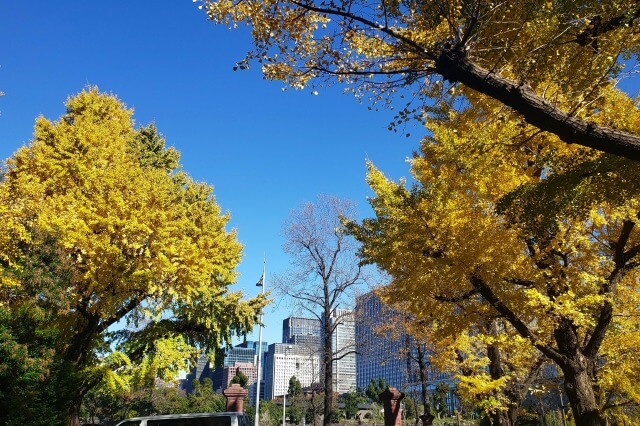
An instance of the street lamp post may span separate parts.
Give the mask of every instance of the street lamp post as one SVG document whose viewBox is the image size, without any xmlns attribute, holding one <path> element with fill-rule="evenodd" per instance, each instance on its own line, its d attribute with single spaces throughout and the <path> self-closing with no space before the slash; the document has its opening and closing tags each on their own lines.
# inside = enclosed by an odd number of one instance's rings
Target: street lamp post
<svg viewBox="0 0 640 426">
<path fill-rule="evenodd" d="M 284 392 L 283 397 L 283 415 L 282 426 L 285 426 L 286 418 L 286 397 L 288 390 L 288 385 L 285 386 L 287 386 Z M 284 362 L 285 370 L 286 372 L 287 364 L 287 352 L 292 349 L 292 345 L 289 345 L 285 348 L 284 353 Z"/>
<path fill-rule="evenodd" d="M 263 319 L 263 311 L 261 310 L 260 316 L 259 339 L 258 345 L 257 368 L 256 394 L 255 405 L 255 426 L 259 426 L 259 411 L 260 391 L 261 373 L 262 345 Z M 262 287 L 261 293 L 264 297 L 266 282 L 266 256 L 263 262 L 263 272 L 261 277 L 256 286 Z"/>
</svg>

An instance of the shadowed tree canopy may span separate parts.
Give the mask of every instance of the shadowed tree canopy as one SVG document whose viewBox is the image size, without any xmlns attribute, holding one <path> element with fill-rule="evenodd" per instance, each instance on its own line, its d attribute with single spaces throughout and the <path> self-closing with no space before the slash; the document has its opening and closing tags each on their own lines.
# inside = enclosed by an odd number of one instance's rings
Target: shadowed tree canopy
<svg viewBox="0 0 640 426">
<path fill-rule="evenodd" d="M 49 326 L 56 329 L 59 336 L 55 349 L 58 357 L 77 374 L 73 395 L 68 396 L 71 424 L 77 423 L 77 409 L 84 394 L 99 382 L 109 368 L 107 353 L 117 345 L 134 362 L 155 351 L 156 342 L 181 338 L 183 355 L 191 354 L 186 348 L 195 346 L 210 350 L 230 341 L 233 332 L 242 333 L 251 328 L 262 299 L 243 301 L 241 293 L 229 291 L 236 278 L 235 269 L 241 257 L 241 246 L 234 231 L 225 230 L 229 216 L 222 214 L 208 185 L 195 182 L 178 169 L 178 153 L 171 148 L 165 149 L 163 140 L 152 125 L 135 130 L 131 111 L 115 97 L 90 88 L 68 99 L 66 113 L 55 123 L 43 117 L 37 118 L 33 140 L 5 162 L 0 183 L 0 303 L 3 309 L 18 309 L 29 304 L 55 310 Z M 50 261 L 45 262 L 39 272 L 27 267 L 35 248 L 48 244 L 61 272 L 54 279 L 44 280 L 45 274 L 51 274 Z M 117 332 L 110 331 L 115 324 L 120 324 Z"/>
<path fill-rule="evenodd" d="M 227 25 L 250 24 L 255 46 L 236 67 L 244 70 L 252 63 L 259 63 L 266 78 L 282 81 L 295 88 L 310 86 L 317 89 L 326 84 L 343 83 L 358 96 L 373 102 L 390 102 L 394 95 L 402 99 L 401 109 L 393 125 L 424 114 L 445 113 L 460 106 L 451 99 L 460 94 L 463 99 L 472 99 L 479 93 L 497 100 L 511 113 L 540 130 L 554 134 L 566 143 L 576 144 L 640 161 L 640 136 L 597 118 L 599 110 L 594 104 L 601 95 L 601 91 L 632 71 L 635 61 L 627 59 L 637 55 L 640 37 L 640 2 L 625 0 L 540 1 L 438 0 L 434 1 L 398 0 L 371 1 L 367 0 L 203 0 L 203 7 L 210 20 Z"/>
</svg>

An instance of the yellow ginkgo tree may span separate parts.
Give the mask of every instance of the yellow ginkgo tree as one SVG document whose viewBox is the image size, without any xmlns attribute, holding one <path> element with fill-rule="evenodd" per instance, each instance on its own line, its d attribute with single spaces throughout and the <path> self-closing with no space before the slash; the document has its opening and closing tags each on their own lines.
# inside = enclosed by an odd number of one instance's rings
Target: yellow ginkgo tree
<svg viewBox="0 0 640 426">
<path fill-rule="evenodd" d="M 37 304 L 55 298 L 54 325 L 59 332 L 58 356 L 75 376 L 68 402 L 70 424 L 78 424 L 78 411 L 83 395 L 102 378 L 94 372 L 105 365 L 105 356 L 117 343 L 133 362 L 156 350 L 155 343 L 179 338 L 187 346 L 211 351 L 230 340 L 232 333 L 247 331 L 253 324 L 262 299 L 243 301 L 241 293 L 229 290 L 236 278 L 235 269 L 241 257 L 241 246 L 234 231 L 227 230 L 228 215 L 222 214 L 212 195 L 212 187 L 193 181 L 178 168 L 178 155 L 174 150 L 164 148 L 164 142 L 153 126 L 136 129 L 129 109 L 114 96 L 101 93 L 94 87 L 68 99 L 65 113 L 58 121 L 37 118 L 33 140 L 5 162 L 0 188 L 0 305 L 10 308 L 32 298 Z M 30 247 L 52 244 L 63 274 L 58 274 L 56 291 L 40 292 L 26 291 L 35 280 L 24 280 Z M 192 354 L 185 349 L 185 358 Z"/>
<path fill-rule="evenodd" d="M 640 298 L 640 189 L 636 162 L 561 142 L 556 136 L 537 131 L 503 110 L 499 102 L 480 95 L 463 110 L 427 124 L 434 135 L 424 140 L 412 162 L 413 186 L 392 182 L 370 163 L 368 181 L 376 196 L 370 200 L 376 215 L 352 230 L 364 244 L 363 256 L 386 270 L 392 277 L 389 300 L 401 300 L 418 322 L 438 320 L 441 336 L 454 336 L 462 330 L 475 331 L 490 318 L 506 325 L 505 333 L 517 334 L 522 342 L 556 364 L 562 375 L 574 418 L 579 425 L 604 425 L 606 415 L 625 415 L 615 408 L 638 403 L 638 387 L 627 378 L 638 375 L 637 315 Z M 608 87 L 595 105 L 597 121 L 614 123 L 631 133 L 640 131 L 640 114 L 635 104 L 619 92 Z"/>
<path fill-rule="evenodd" d="M 375 102 L 395 102 L 400 122 L 438 109 L 461 86 L 471 90 L 464 95 L 472 99 L 479 93 L 496 100 L 507 110 L 516 112 L 522 121 L 557 136 L 566 143 L 582 145 L 640 161 L 640 136 L 612 124 L 592 121 L 592 102 L 601 96 L 603 86 L 625 75 L 632 77 L 634 62 L 626 60 L 638 53 L 640 38 L 640 8 L 637 2 L 625 0 L 551 0 L 490 1 L 486 0 L 388 0 L 382 1 L 360 0 L 200 0 L 200 5 L 211 21 L 234 27 L 250 25 L 255 47 L 236 66 L 242 70 L 254 64 L 260 66 L 266 78 L 282 81 L 294 88 L 312 87 L 316 90 L 324 85 L 339 83 L 363 98 Z M 449 104 L 444 108 L 458 110 L 459 105 Z"/>
</svg>

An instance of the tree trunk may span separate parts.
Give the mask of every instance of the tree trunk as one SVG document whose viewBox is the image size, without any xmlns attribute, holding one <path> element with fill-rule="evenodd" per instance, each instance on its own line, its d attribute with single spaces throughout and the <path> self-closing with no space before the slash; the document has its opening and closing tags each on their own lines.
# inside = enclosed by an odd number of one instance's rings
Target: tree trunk
<svg viewBox="0 0 640 426">
<path fill-rule="evenodd" d="M 416 347 L 417 353 L 417 360 L 421 385 L 421 395 L 424 413 L 420 416 L 423 426 L 429 426 L 433 424 L 434 417 L 431 413 L 431 405 L 430 407 L 427 385 L 428 376 L 427 376 L 426 351 L 419 343 Z"/>
<path fill-rule="evenodd" d="M 501 301 L 484 281 L 477 276 L 472 276 L 471 281 L 474 286 L 485 299 L 524 337 L 530 339 L 539 350 L 558 365 L 564 374 L 564 385 L 577 426 L 604 426 L 606 422 L 598 406 L 593 385 L 594 381 L 592 374 L 598 355 L 598 351 L 611 320 L 612 308 L 610 303 L 605 302 L 600 315 L 595 329 L 584 350 L 581 346 L 581 339 L 577 333 L 577 328 L 569 318 L 561 318 L 554 331 L 554 337 L 557 344 L 557 349 L 541 344 L 537 344 L 534 336 L 523 321 Z"/>
<path fill-rule="evenodd" d="M 333 361 L 332 338 L 331 308 L 328 302 L 326 303 L 324 311 L 323 337 L 324 349 L 323 363 L 324 371 L 324 403 L 323 412 L 324 414 L 323 425 L 330 426 L 333 408 Z M 329 300 L 327 291 L 325 300 Z M 325 283 L 325 289 L 329 288 Z"/>
<path fill-rule="evenodd" d="M 511 426 L 513 423 L 508 412 L 503 411 L 499 411 L 499 412 L 492 413 L 490 416 L 491 425 L 494 426 Z"/>
<path fill-rule="evenodd" d="M 515 415 L 520 402 L 510 398 L 510 403 L 507 411 L 500 411 L 490 414 L 491 424 L 494 426 L 512 426 L 515 422 Z M 493 380 L 497 380 L 505 376 L 505 372 L 502 364 L 502 360 L 500 351 L 495 345 L 489 345 L 487 348 L 487 355 L 490 361 L 489 368 L 490 375 Z M 495 332 L 495 324 L 492 323 L 490 327 Z M 508 388 L 505 392 L 505 396 L 512 396 L 514 395 L 509 395 Z M 506 386 L 513 386 L 511 383 Z"/>
<path fill-rule="evenodd" d="M 593 386 L 593 381 L 589 373 L 589 364 L 585 358 L 579 354 L 577 362 L 571 362 L 565 366 L 561 366 L 564 376 L 564 388 L 570 403 L 573 415 L 577 426 L 603 426 L 607 423 L 599 409 Z"/>
<path fill-rule="evenodd" d="M 90 352 L 91 341 L 95 335 L 98 326 L 99 320 L 97 316 L 86 316 L 87 322 L 83 327 L 77 327 L 80 331 L 73 335 L 69 346 L 66 350 L 64 356 L 64 361 L 68 374 L 65 378 L 68 382 L 66 386 L 69 390 L 67 405 L 68 405 L 68 426 L 80 426 L 79 418 L 82 401 L 84 397 L 92 386 L 80 375 L 86 364 L 88 356 Z"/>
<path fill-rule="evenodd" d="M 554 332 L 554 336 L 560 353 L 564 355 L 558 364 L 564 374 L 564 386 L 577 426 L 604 426 L 606 423 L 597 403 L 594 387 L 593 367 L 597 356 L 596 350 L 591 357 L 585 356 L 572 321 L 563 317 Z"/>
<path fill-rule="evenodd" d="M 81 401 L 72 401 L 69 407 L 68 412 L 68 426 L 80 426 L 80 422 L 79 417 L 80 411 Z"/>
</svg>

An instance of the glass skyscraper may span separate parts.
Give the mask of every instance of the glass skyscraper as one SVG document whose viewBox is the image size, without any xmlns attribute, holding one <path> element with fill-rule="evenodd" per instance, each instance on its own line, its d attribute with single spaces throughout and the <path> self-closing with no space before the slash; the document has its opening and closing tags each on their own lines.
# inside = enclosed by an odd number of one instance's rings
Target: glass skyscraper
<svg viewBox="0 0 640 426">
<path fill-rule="evenodd" d="M 319 346 L 322 344 L 322 328 L 320 320 L 313 318 L 290 317 L 283 320 L 283 332 L 282 343 L 289 344 L 295 344 Z"/>
<path fill-rule="evenodd" d="M 406 387 L 408 380 L 407 356 L 402 354 L 406 341 L 406 335 L 403 330 L 395 330 L 395 335 L 391 336 L 391 331 L 381 332 L 381 328 L 392 318 L 393 312 L 371 292 L 356 298 L 355 324 L 356 360 L 356 385 L 358 389 L 366 389 L 372 379 L 377 381 L 380 377 L 389 385 L 401 390 Z"/>
<path fill-rule="evenodd" d="M 387 384 L 405 392 L 419 392 L 420 384 L 416 362 L 411 360 L 416 358 L 416 342 L 407 334 L 398 318 L 398 313 L 383 303 L 374 293 L 371 292 L 356 298 L 355 324 L 357 388 L 365 390 L 372 380 L 384 379 Z M 451 413 L 458 403 L 452 388 L 454 384 L 451 375 L 436 370 L 430 365 L 427 357 L 427 386 L 429 391 L 433 392 L 437 384 L 443 382 L 449 384 L 450 390 L 447 400 L 447 405 Z"/>
</svg>

